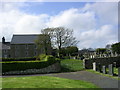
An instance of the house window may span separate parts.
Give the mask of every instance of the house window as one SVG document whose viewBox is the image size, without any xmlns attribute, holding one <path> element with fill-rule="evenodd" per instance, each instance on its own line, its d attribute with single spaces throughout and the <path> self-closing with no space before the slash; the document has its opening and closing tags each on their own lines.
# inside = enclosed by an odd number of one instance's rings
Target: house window
<svg viewBox="0 0 120 90">
<path fill-rule="evenodd" d="M 28 45 L 26 45 L 26 49 L 28 49 Z"/>
<path fill-rule="evenodd" d="M 7 55 L 4 55 L 4 58 L 7 58 Z"/>
<path fill-rule="evenodd" d="M 37 49 L 37 45 L 35 45 L 35 49 Z"/>
<path fill-rule="evenodd" d="M 18 48 L 16 44 L 15 47 L 16 50 Z"/>
<path fill-rule="evenodd" d="M 28 52 L 26 50 L 26 56 L 28 56 Z"/>
<path fill-rule="evenodd" d="M 17 51 L 15 51 L 15 56 L 17 56 Z"/>
<path fill-rule="evenodd" d="M 4 50 L 4 53 L 8 52 L 6 51 L 8 50 Z"/>
<path fill-rule="evenodd" d="M 34 53 L 35 57 L 37 53 L 35 51 Z"/>
</svg>

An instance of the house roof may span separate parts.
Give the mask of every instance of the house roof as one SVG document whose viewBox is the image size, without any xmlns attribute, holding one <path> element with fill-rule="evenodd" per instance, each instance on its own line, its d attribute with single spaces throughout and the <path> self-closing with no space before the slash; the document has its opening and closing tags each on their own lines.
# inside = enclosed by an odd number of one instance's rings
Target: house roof
<svg viewBox="0 0 120 90">
<path fill-rule="evenodd" d="M 13 35 L 11 42 L 11 44 L 34 44 L 36 39 L 37 39 L 39 35 L 43 35 L 41 34 L 27 34 L 23 35 Z"/>
</svg>

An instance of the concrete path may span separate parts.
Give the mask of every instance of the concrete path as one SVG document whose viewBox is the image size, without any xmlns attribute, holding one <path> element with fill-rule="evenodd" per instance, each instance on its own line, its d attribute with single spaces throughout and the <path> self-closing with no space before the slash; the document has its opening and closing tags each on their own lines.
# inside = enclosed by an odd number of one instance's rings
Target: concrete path
<svg viewBox="0 0 120 90">
<path fill-rule="evenodd" d="M 90 82 L 96 85 L 101 88 L 118 88 L 118 80 L 108 77 L 101 75 L 86 71 L 77 71 L 79 72 L 75 72 L 61 73 L 57 73 L 47 74 L 43 74 L 29 75 L 21 75 L 24 76 L 51 76 L 65 78 L 77 80 L 82 80 Z M 5 77 L 16 77 L 14 76 L 2 76 Z M 18 76 L 17 74 L 17 77 L 22 76 L 20 75 Z"/>
</svg>

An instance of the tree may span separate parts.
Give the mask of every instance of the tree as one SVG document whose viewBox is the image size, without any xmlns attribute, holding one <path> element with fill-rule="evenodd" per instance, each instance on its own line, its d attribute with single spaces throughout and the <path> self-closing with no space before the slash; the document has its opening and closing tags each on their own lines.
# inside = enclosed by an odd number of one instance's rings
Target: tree
<svg viewBox="0 0 120 90">
<path fill-rule="evenodd" d="M 112 44 L 112 49 L 113 53 L 117 52 L 115 53 L 120 54 L 120 42 L 118 43 Z"/>
<path fill-rule="evenodd" d="M 98 54 L 102 54 L 106 52 L 108 50 L 105 48 L 97 48 L 96 51 Z"/>
<path fill-rule="evenodd" d="M 66 54 L 72 56 L 70 55 L 74 55 L 78 52 L 78 48 L 75 46 L 70 46 L 66 48 Z"/>
<path fill-rule="evenodd" d="M 48 28 L 41 30 L 41 33 L 50 35 L 51 40 L 52 44 L 53 47 L 58 49 L 58 55 L 59 57 L 62 47 L 75 46 L 78 42 L 74 36 L 73 38 L 73 30 L 62 27 L 57 27 L 55 28 Z"/>
<path fill-rule="evenodd" d="M 45 34 L 41 34 L 39 35 L 37 40 L 35 40 L 35 42 L 39 50 L 43 49 L 44 54 L 46 54 L 46 56 L 51 48 L 51 43 L 49 35 Z"/>
</svg>

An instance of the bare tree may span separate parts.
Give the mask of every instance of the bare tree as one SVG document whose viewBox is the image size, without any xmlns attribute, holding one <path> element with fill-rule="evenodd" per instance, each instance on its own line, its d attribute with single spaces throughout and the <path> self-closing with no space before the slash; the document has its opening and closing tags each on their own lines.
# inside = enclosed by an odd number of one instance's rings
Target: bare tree
<svg viewBox="0 0 120 90">
<path fill-rule="evenodd" d="M 73 30 L 67 28 L 61 27 L 58 27 L 54 28 L 48 28 L 41 30 L 41 33 L 50 35 L 51 40 L 52 44 L 53 47 L 58 49 L 58 56 L 60 53 L 60 51 L 62 47 L 75 46 L 78 42 L 74 36 L 73 35 Z"/>
</svg>

